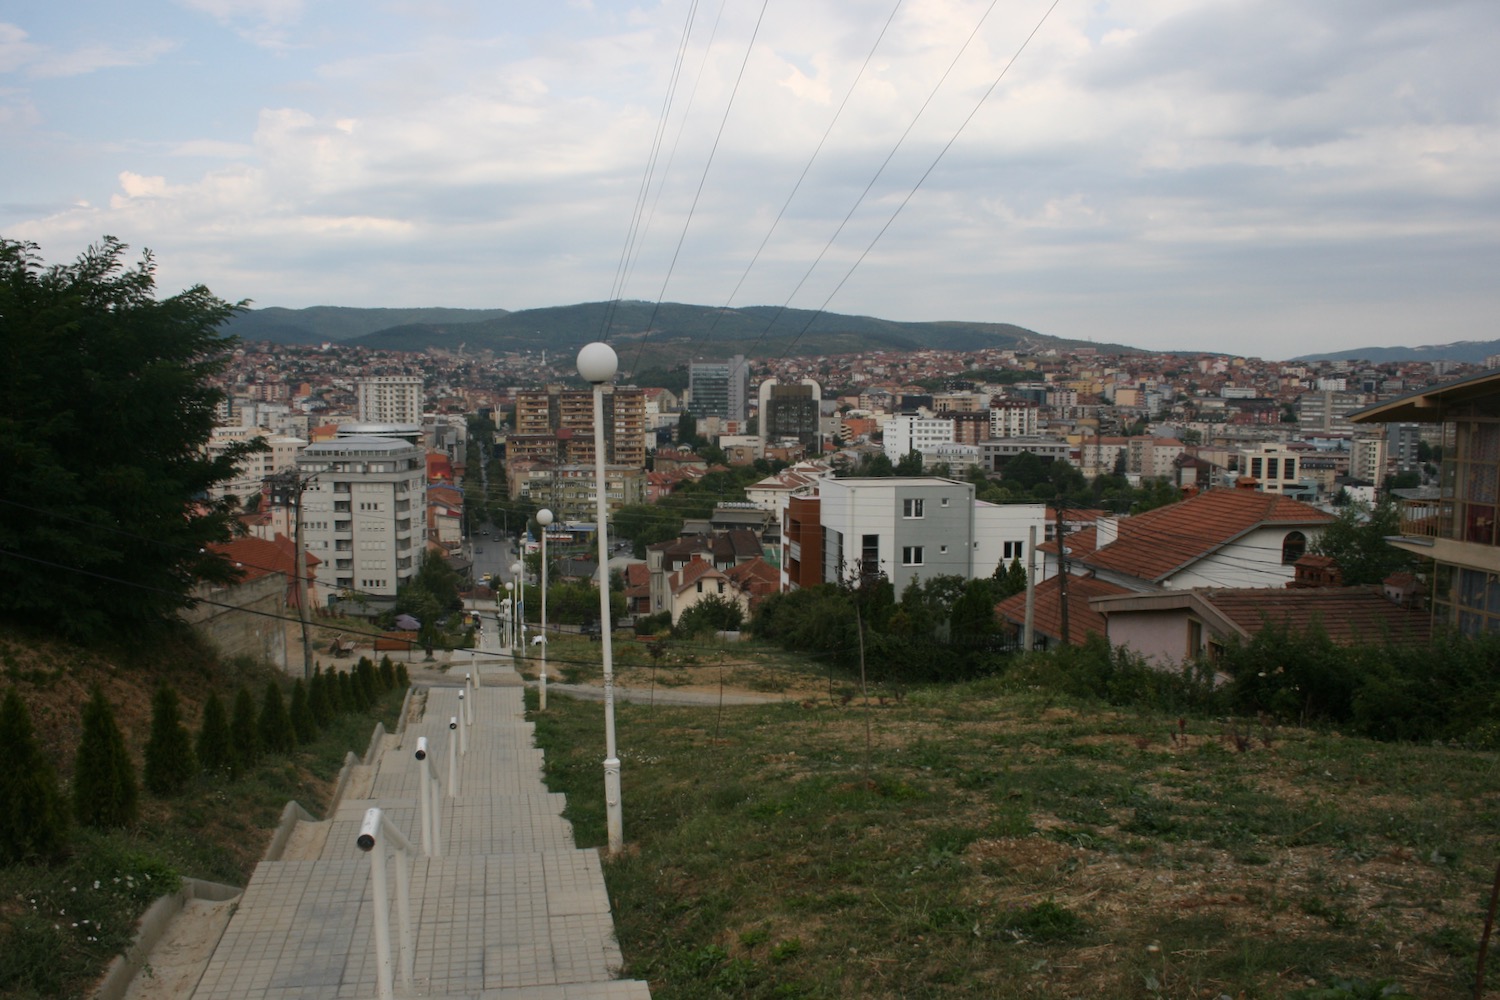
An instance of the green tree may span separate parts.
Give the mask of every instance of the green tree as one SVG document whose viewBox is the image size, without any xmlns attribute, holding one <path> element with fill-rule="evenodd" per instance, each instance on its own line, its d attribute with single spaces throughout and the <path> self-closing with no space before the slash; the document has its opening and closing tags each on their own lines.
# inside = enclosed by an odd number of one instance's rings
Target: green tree
<svg viewBox="0 0 1500 1000">
<path fill-rule="evenodd" d="M 1029 492 L 1044 483 L 1048 482 L 1048 471 L 1046 463 L 1030 451 L 1022 451 L 1008 459 L 1000 471 L 1004 482 Z"/>
<path fill-rule="evenodd" d="M 177 794 L 184 789 L 197 770 L 192 738 L 182 719 L 177 693 L 168 684 L 159 685 L 153 698 L 153 710 L 150 736 L 145 748 L 144 782 L 147 789 L 155 795 L 163 797 Z"/>
<path fill-rule="evenodd" d="M 998 625 L 995 614 L 996 597 L 990 580 L 976 579 L 968 582 L 961 596 L 954 603 L 950 619 L 953 642 L 966 645 L 981 645 L 998 632 Z"/>
<path fill-rule="evenodd" d="M 54 769 L 37 742 L 29 714 L 17 691 L 10 687 L 0 705 L 0 746 L 5 748 L 6 760 L 0 770 L 0 865 L 34 859 L 50 859 L 60 853 L 67 840 L 68 818 Z"/>
<path fill-rule="evenodd" d="M 214 407 L 225 395 L 209 381 L 223 368 L 232 340 L 216 332 L 236 309 L 198 286 L 159 301 L 154 296 L 154 264 L 148 252 L 134 268 L 124 266 L 125 245 L 108 236 L 70 265 L 45 267 L 35 245 L 0 239 L 0 469 L 0 550 L 0 615 L 18 619 L 46 619 L 76 639 L 146 629 L 173 620 L 197 581 L 230 582 L 237 570 L 208 544 L 230 539 L 237 499 L 210 500 L 214 487 L 231 479 L 243 457 L 266 446 L 259 439 L 210 457 L 203 448 L 214 425 Z"/>
<path fill-rule="evenodd" d="M 710 594 L 683 612 L 673 630 L 673 634 L 678 637 L 690 637 L 718 631 L 737 631 L 743 623 L 744 613 L 741 604 L 717 594 Z"/>
<path fill-rule="evenodd" d="M 997 567 L 995 577 L 997 584 L 997 599 L 1002 600 L 1013 595 L 1024 592 L 1027 588 L 1027 578 L 1026 571 L 1019 558 L 1014 558 L 1002 574 L 1002 565 Z"/>
<path fill-rule="evenodd" d="M 216 692 L 211 692 L 204 705 L 203 718 L 196 743 L 197 762 L 205 772 L 216 775 L 233 773 L 234 768 L 234 755 L 230 734 L 229 718 L 223 703 Z"/>
<path fill-rule="evenodd" d="M 1342 571 L 1343 580 L 1346 585 L 1379 584 L 1392 573 L 1412 569 L 1414 557 L 1384 541 L 1387 537 L 1399 535 L 1401 523 L 1400 508 L 1395 502 L 1387 500 L 1374 507 L 1364 503 L 1356 502 L 1340 507 L 1333 522 L 1327 525 L 1311 544 L 1310 549 L 1314 554 L 1335 558 Z"/>
<path fill-rule="evenodd" d="M 108 701 L 99 687 L 95 686 L 83 712 L 81 737 L 75 764 L 73 795 L 75 816 L 82 825 L 103 829 L 129 826 L 135 822 L 138 812 L 138 786 L 134 767 Z"/>
<path fill-rule="evenodd" d="M 916 449 L 911 449 L 895 464 L 892 475 L 903 477 L 919 477 L 923 475 L 925 470 L 923 456 Z"/>
</svg>

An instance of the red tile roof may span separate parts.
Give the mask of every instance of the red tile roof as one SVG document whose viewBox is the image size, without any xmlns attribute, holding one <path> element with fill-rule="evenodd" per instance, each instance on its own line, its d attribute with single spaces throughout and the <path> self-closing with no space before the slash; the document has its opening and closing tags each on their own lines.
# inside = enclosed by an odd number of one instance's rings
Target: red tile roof
<svg viewBox="0 0 1500 1000">
<path fill-rule="evenodd" d="M 1307 504 L 1280 495 L 1247 490 L 1209 490 L 1177 503 L 1118 520 L 1118 538 L 1098 549 L 1098 528 L 1086 528 L 1068 536 L 1068 547 L 1074 560 L 1087 566 L 1125 574 L 1157 583 L 1185 566 L 1206 557 L 1227 544 L 1260 527 L 1320 527 L 1334 520 L 1333 516 Z"/>
<path fill-rule="evenodd" d="M 1092 598 L 1133 593 L 1126 588 L 1093 577 L 1069 576 L 1068 583 L 1069 642 L 1080 642 L 1088 633 L 1106 634 L 1105 617 L 1092 609 L 1089 602 Z M 1063 635 L 1061 610 L 1060 577 L 1055 576 L 1035 586 L 1033 628 L 1038 633 L 1057 638 Z M 996 615 L 1017 625 L 1024 625 L 1026 594 L 1022 592 L 1002 601 L 996 608 Z"/>
<path fill-rule="evenodd" d="M 1389 641 L 1405 643 L 1426 643 L 1431 637 L 1430 613 L 1401 608 L 1385 597 L 1380 586 L 1372 586 L 1290 589 L 1209 589 L 1200 591 L 1204 601 L 1230 622 L 1246 637 L 1252 636 L 1268 624 L 1283 626 L 1297 632 L 1304 632 L 1315 626 L 1319 627 L 1335 642 L 1342 645 Z"/>
</svg>

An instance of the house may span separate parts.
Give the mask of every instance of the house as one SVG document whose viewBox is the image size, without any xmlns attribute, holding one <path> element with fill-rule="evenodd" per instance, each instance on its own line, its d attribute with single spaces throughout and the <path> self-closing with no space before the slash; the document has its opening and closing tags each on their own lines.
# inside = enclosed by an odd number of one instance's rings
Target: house
<svg viewBox="0 0 1500 1000">
<path fill-rule="evenodd" d="M 1041 582 L 1034 587 L 1034 629 L 1042 644 L 1080 641 L 1091 632 L 1108 635 L 1107 621 L 1096 607 L 1098 599 L 1191 590 L 1208 587 L 1258 589 L 1270 594 L 1289 586 L 1298 578 L 1297 563 L 1305 556 L 1308 545 L 1333 518 L 1325 512 L 1290 498 L 1248 490 L 1215 490 L 1199 493 L 1187 500 L 1130 517 L 1100 517 L 1090 526 L 1066 535 L 1066 548 L 1061 550 L 1055 540 L 1039 547 L 1046 559 Z M 1025 621 L 1025 594 L 1018 594 L 997 605 L 997 615 L 1019 627 Z"/>
<path fill-rule="evenodd" d="M 1146 594 L 1102 594 L 1089 600 L 1091 611 L 1103 619 L 1104 633 L 1112 646 L 1125 646 L 1156 665 L 1167 666 L 1204 657 L 1213 660 L 1231 638 L 1249 639 L 1269 625 L 1281 626 L 1299 634 L 1318 627 L 1340 646 L 1362 642 L 1425 643 L 1432 637 L 1429 616 L 1392 601 L 1380 586 L 1285 589 L 1251 588 L 1202 588 Z"/>
<path fill-rule="evenodd" d="M 1500 631 L 1500 504 L 1500 369 L 1412 392 L 1350 413 L 1347 418 L 1354 424 L 1403 423 L 1441 424 L 1445 438 L 1440 497 L 1403 502 L 1400 537 L 1387 539 L 1393 545 L 1433 562 L 1431 620 L 1471 636 Z"/>
<path fill-rule="evenodd" d="M 762 546 L 754 533 L 743 528 L 714 534 L 695 534 L 670 541 L 647 545 L 646 564 L 649 576 L 650 607 L 643 613 L 654 614 L 674 609 L 673 576 L 694 559 L 703 561 L 722 574 L 741 564 L 762 558 Z M 748 596 L 745 603 L 748 609 Z"/>
<path fill-rule="evenodd" d="M 749 611 L 749 594 L 725 573 L 699 555 L 695 555 L 678 570 L 667 575 L 665 583 L 667 592 L 666 610 L 670 610 L 672 623 L 676 625 L 680 621 L 682 614 L 704 599 L 716 596 L 741 607 L 748 618 Z"/>
<path fill-rule="evenodd" d="M 1247 489 L 1205 491 L 1180 502 L 1128 517 L 1100 517 L 1093 527 L 1068 535 L 1064 554 L 1055 542 L 1040 547 L 1047 556 L 1043 578 L 1055 577 L 1061 557 L 1065 555 L 1070 573 L 1091 574 L 1133 590 L 1145 592 L 1203 587 L 1283 587 L 1296 579 L 1295 565 L 1324 527 L 1333 521 L 1332 515 L 1297 500 Z"/>
</svg>

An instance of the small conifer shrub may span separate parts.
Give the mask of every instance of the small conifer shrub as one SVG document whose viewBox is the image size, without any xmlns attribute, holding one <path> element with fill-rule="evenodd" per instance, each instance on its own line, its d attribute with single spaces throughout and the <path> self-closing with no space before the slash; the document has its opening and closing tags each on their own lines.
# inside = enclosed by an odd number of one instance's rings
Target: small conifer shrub
<svg viewBox="0 0 1500 1000">
<path fill-rule="evenodd" d="M 204 771 L 215 776 L 231 776 L 235 771 L 234 762 L 235 758 L 231 740 L 229 716 L 217 692 L 211 692 L 204 706 L 203 718 L 196 745 L 197 761 Z"/>
<path fill-rule="evenodd" d="M 82 825 L 104 829 L 130 826 L 138 816 L 138 785 L 134 767 L 110 705 L 100 688 L 95 686 L 82 716 L 82 733 L 75 765 L 73 792 L 75 816 Z"/>
<path fill-rule="evenodd" d="M 29 713 L 16 690 L 11 687 L 0 704 L 0 747 L 6 748 L 7 759 L 0 769 L 0 865 L 34 859 L 49 859 L 57 856 L 67 842 L 68 818 L 54 768 L 45 756 L 36 740 Z"/>
<path fill-rule="evenodd" d="M 294 750 L 296 745 L 296 735 L 279 684 L 271 679 L 266 685 L 257 722 L 257 733 L 263 753 L 286 754 Z"/>
<path fill-rule="evenodd" d="M 145 748 L 144 782 L 148 790 L 160 797 L 175 795 L 184 789 L 197 770 L 192 738 L 182 720 L 177 692 L 168 685 L 160 684 L 153 698 L 153 710 L 150 736 Z"/>
<path fill-rule="evenodd" d="M 253 697 L 248 688 L 242 686 L 236 694 L 230 720 L 230 744 L 232 752 L 231 777 L 238 777 L 258 762 L 262 754 L 258 733 L 256 712 Z"/>
<path fill-rule="evenodd" d="M 294 684 L 289 713 L 296 740 L 299 744 L 312 743 L 318 736 L 318 726 L 311 709 L 307 688 L 302 679 L 298 678 Z"/>
</svg>

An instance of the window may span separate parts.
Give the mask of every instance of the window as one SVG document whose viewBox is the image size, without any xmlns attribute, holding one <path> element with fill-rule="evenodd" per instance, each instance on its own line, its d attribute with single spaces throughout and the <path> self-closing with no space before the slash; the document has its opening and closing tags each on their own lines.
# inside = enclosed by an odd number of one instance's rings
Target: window
<svg viewBox="0 0 1500 1000">
<path fill-rule="evenodd" d="M 950 499 L 944 496 L 941 500 L 941 507 L 949 507 Z"/>
<path fill-rule="evenodd" d="M 908 566 L 918 566 L 924 563 L 922 546 L 905 546 L 902 550 L 902 564 Z"/>
<path fill-rule="evenodd" d="M 1299 531 L 1291 531 L 1284 537 L 1282 548 L 1282 565 L 1289 565 L 1295 564 L 1305 554 L 1307 545 L 1305 535 Z"/>
<path fill-rule="evenodd" d="M 908 498 L 903 500 L 903 517 L 912 519 L 921 518 L 925 515 L 923 511 L 924 501 L 920 498 Z"/>
<path fill-rule="evenodd" d="M 1003 543 L 1003 558 L 1007 561 L 1024 558 L 1024 551 L 1025 543 L 1018 541 L 1007 541 Z"/>
</svg>

